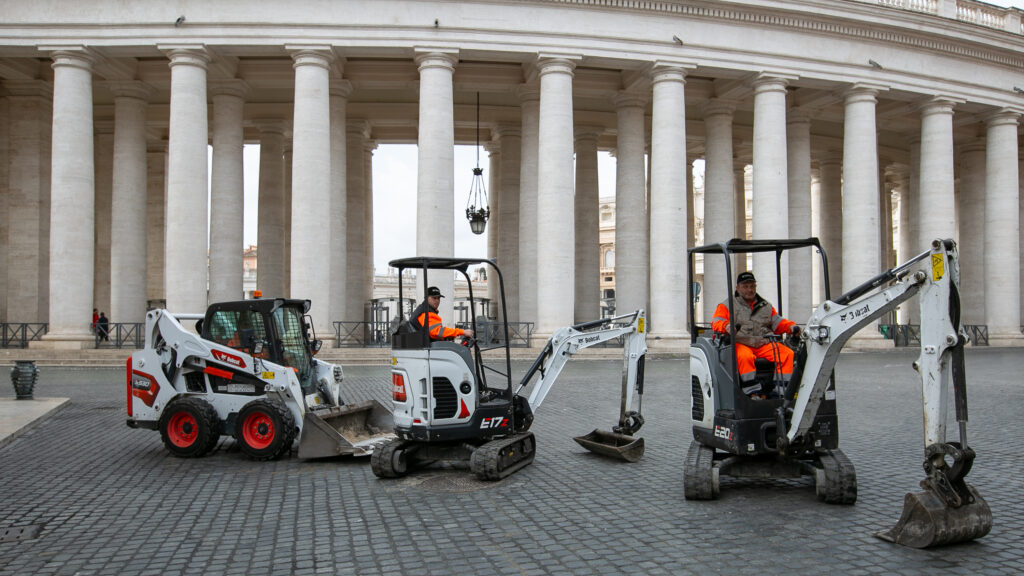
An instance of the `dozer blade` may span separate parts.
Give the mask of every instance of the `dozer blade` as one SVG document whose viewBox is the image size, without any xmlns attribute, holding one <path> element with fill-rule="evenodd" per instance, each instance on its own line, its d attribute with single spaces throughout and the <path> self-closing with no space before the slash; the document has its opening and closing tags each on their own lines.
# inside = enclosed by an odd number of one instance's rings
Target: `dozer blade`
<svg viewBox="0 0 1024 576">
<path fill-rule="evenodd" d="M 644 440 L 633 436 L 595 429 L 594 431 L 586 435 L 573 438 L 576 442 L 588 450 L 597 454 L 635 463 L 644 455 Z"/>
<path fill-rule="evenodd" d="M 304 417 L 298 452 L 299 459 L 310 459 L 331 457 L 343 455 L 364 456 L 371 455 L 376 445 L 395 437 L 393 430 L 394 425 L 391 412 L 375 399 L 314 412 L 308 410 Z"/>
<path fill-rule="evenodd" d="M 924 548 L 970 541 L 985 536 L 990 531 L 992 524 L 992 516 L 989 506 L 973 486 L 966 486 L 973 497 L 973 502 L 967 503 L 955 508 L 949 506 L 933 492 L 925 491 L 906 494 L 902 515 L 897 524 L 892 529 L 876 533 L 879 538 L 909 547 Z"/>
</svg>

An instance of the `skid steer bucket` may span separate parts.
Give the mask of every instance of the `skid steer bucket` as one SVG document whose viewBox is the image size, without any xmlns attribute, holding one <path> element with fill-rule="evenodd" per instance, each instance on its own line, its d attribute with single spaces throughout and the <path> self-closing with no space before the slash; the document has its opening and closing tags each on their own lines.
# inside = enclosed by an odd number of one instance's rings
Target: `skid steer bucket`
<svg viewBox="0 0 1024 576">
<path fill-rule="evenodd" d="M 644 439 L 618 433 L 596 429 L 592 432 L 583 436 L 574 437 L 575 442 L 594 453 L 630 462 L 637 462 L 644 454 Z"/>
<path fill-rule="evenodd" d="M 970 541 L 985 536 L 990 531 L 992 524 L 992 516 L 989 506 L 973 486 L 968 486 L 973 501 L 954 508 L 950 506 L 941 498 L 931 491 L 908 493 L 905 498 L 904 508 L 900 519 L 892 529 L 876 533 L 878 538 L 917 549 Z"/>
<path fill-rule="evenodd" d="M 310 459 L 331 457 L 343 455 L 364 456 L 371 455 L 376 445 L 395 437 L 393 420 L 391 412 L 376 400 L 368 400 L 316 412 L 307 411 L 304 417 L 298 452 L 299 459 Z"/>
</svg>

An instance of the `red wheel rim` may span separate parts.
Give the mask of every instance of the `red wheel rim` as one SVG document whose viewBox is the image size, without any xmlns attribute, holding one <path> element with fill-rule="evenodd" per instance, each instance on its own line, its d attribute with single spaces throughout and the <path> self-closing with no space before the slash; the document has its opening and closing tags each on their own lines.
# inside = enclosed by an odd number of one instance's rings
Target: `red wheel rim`
<svg viewBox="0 0 1024 576">
<path fill-rule="evenodd" d="M 248 446 L 258 450 L 264 449 L 271 445 L 275 437 L 275 429 L 273 420 L 266 414 L 262 412 L 258 412 L 248 415 L 245 419 L 242 430 L 243 439 Z"/>
<path fill-rule="evenodd" d="M 198 435 L 198 425 L 196 420 L 192 415 L 187 412 L 178 412 L 171 417 L 168 423 L 168 437 L 170 442 L 176 446 L 182 448 L 187 448 L 194 444 Z"/>
</svg>

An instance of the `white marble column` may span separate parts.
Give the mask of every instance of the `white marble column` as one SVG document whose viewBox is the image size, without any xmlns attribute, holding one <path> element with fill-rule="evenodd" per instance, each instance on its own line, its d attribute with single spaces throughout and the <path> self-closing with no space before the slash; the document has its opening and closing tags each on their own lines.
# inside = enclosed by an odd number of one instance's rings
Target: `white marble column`
<svg viewBox="0 0 1024 576">
<path fill-rule="evenodd" d="M 366 266 L 365 258 L 366 252 L 366 231 L 368 227 L 364 215 L 366 210 L 365 181 L 363 152 L 369 129 L 366 120 L 348 119 L 346 127 L 347 212 L 346 219 L 346 240 L 347 244 L 346 257 L 346 282 L 347 302 L 345 316 L 336 320 L 349 321 L 364 321 L 365 310 L 368 305 L 364 285 L 363 271 Z M 416 255 L 429 256 L 433 254 L 418 253 L 403 255 L 403 257 Z M 412 296 L 419 299 L 418 293 Z"/>
<path fill-rule="evenodd" d="M 201 313 L 206 311 L 208 278 L 207 255 L 207 210 L 208 189 L 207 155 L 208 133 L 207 96 L 206 88 L 208 56 L 201 47 L 169 49 L 171 76 L 167 202 L 166 287 L 168 310 L 180 313 Z"/>
<path fill-rule="evenodd" d="M 988 326 L 990 343 L 998 340 L 1019 345 L 1022 338 L 1019 321 L 1021 311 L 1019 271 L 1012 265 L 1020 260 L 1019 219 L 1018 125 L 1019 117 L 1017 113 L 1003 110 L 987 118 L 986 191 L 985 198 L 984 253 L 985 275 L 985 322 Z"/>
<path fill-rule="evenodd" d="M 329 308 L 329 318 L 332 323 L 330 332 L 322 335 L 334 338 L 333 321 L 345 321 L 348 296 L 347 285 L 347 201 L 347 102 L 352 90 L 351 84 L 348 80 L 333 81 L 330 88 L 331 170 L 331 190 L 330 207 L 331 217 L 329 262 L 331 275 L 330 282 L 331 289 Z"/>
<path fill-rule="evenodd" d="M 8 163 L 10 150 L 9 143 L 9 125 L 8 102 L 6 94 L 3 90 L 3 82 L 0 80 L 0 185 L 0 226 L 0 322 L 7 322 L 7 272 L 9 264 L 7 259 L 8 247 L 8 198 L 9 194 Z"/>
<path fill-rule="evenodd" d="M 454 255 L 454 120 L 453 73 L 458 61 L 458 53 L 453 49 L 418 49 L 416 58 L 420 79 L 418 147 L 417 212 L 416 255 L 449 257 Z M 440 312 L 442 318 L 452 318 L 453 278 L 451 274 L 436 273 L 428 276 L 430 284 L 438 286 L 444 296 Z"/>
<path fill-rule="evenodd" d="M 600 288 L 599 284 L 600 272 L 598 152 L 597 143 L 602 129 L 597 126 L 577 126 L 575 132 L 576 170 L 574 215 L 575 237 L 575 295 L 574 322 L 582 322 L 600 318 Z"/>
<path fill-rule="evenodd" d="M 693 219 L 692 205 L 688 203 L 682 181 L 690 181 L 692 175 L 686 152 L 685 88 L 687 64 L 656 63 L 652 72 L 652 127 L 650 147 L 650 220 L 647 255 L 649 263 L 649 319 L 652 336 L 661 340 L 648 340 L 648 345 L 681 353 L 687 349 L 689 334 L 687 324 L 689 289 L 687 251 Z M 617 287 L 622 278 L 621 267 L 623 253 L 618 251 L 616 274 Z M 619 293 L 616 289 L 617 313 L 628 313 L 632 308 L 619 305 Z M 616 227 L 623 204 L 617 200 Z M 640 119 L 642 131 L 643 116 L 641 110 Z M 640 168 L 644 164 L 640 156 Z"/>
<path fill-rule="evenodd" d="M 919 138 L 912 138 L 909 143 L 910 158 L 909 171 L 909 181 L 907 207 L 909 224 L 907 234 L 907 249 L 908 259 L 925 250 L 928 245 L 921 245 L 919 206 L 921 198 L 920 189 L 921 178 L 920 174 L 921 164 L 921 144 Z M 905 324 L 920 324 L 920 309 L 919 304 L 916 300 L 900 307 L 905 313 Z"/>
<path fill-rule="evenodd" d="M 373 179 L 372 162 L 373 152 L 377 147 L 377 142 L 368 139 L 364 143 L 363 154 L 364 202 L 364 216 L 365 226 L 363 231 L 364 237 L 364 264 L 362 270 L 362 291 L 356 294 L 365 302 L 370 302 L 373 297 L 374 271 L 374 228 Z"/>
<path fill-rule="evenodd" d="M 961 293 L 965 295 L 984 295 L 986 280 L 985 252 L 986 186 L 986 149 L 984 139 L 977 138 L 961 146 L 959 152 L 959 175 L 958 216 L 962 232 L 960 236 L 962 241 L 959 246 L 961 278 Z M 984 324 L 986 301 L 984 297 L 967 297 L 961 298 L 962 322 L 966 324 Z"/>
<path fill-rule="evenodd" d="M 260 131 L 259 184 L 258 200 L 257 255 L 257 288 L 265 298 L 283 297 L 285 292 L 285 212 L 284 121 L 277 119 L 269 119 L 256 121 Z"/>
<path fill-rule="evenodd" d="M 746 177 L 748 164 L 745 160 L 741 160 L 734 158 L 734 184 L 735 188 L 734 199 L 734 216 L 735 220 L 734 227 L 735 238 L 742 239 L 747 239 L 747 209 L 746 200 L 747 192 Z"/>
<path fill-rule="evenodd" d="M 82 50 L 62 50 L 53 54 L 54 85 L 53 98 L 50 230 L 53 235 L 50 241 L 49 308 L 49 327 L 43 344 L 58 347 L 81 348 L 92 340 L 87 319 L 92 311 L 94 169 L 93 161 L 92 58 Z"/>
<path fill-rule="evenodd" d="M 754 82 L 753 171 L 753 239 L 785 238 L 789 235 L 788 212 L 788 188 L 786 133 L 786 87 L 789 79 L 763 73 Z M 758 284 L 758 292 L 776 306 L 781 305 L 778 296 L 775 254 L 754 254 L 753 265 Z M 781 272 L 784 278 L 787 274 L 787 260 L 784 255 Z M 781 299 L 785 302 L 788 286 L 784 285 Z"/>
<path fill-rule="evenodd" d="M 574 246 L 573 205 L 574 186 L 573 145 L 573 73 L 577 56 L 540 54 L 537 64 L 540 81 L 540 89 L 537 172 L 538 176 L 537 199 L 537 334 L 539 338 L 545 338 L 559 328 L 572 324 L 574 309 L 574 253 L 569 247 Z M 643 144 L 641 139 L 640 150 L 642 154 Z"/>
<path fill-rule="evenodd" d="M 94 123 L 94 204 L 95 237 L 93 270 L 94 270 L 93 306 L 109 318 L 111 298 L 111 217 L 113 209 L 113 200 L 112 196 L 114 165 L 114 123 L 108 119 L 96 119 Z"/>
<path fill-rule="evenodd" d="M 118 82 L 107 85 L 115 96 L 115 114 L 113 163 L 117 168 L 113 170 L 112 193 L 112 210 L 110 224 L 110 309 L 107 316 L 114 322 L 144 322 L 146 309 L 146 227 L 147 183 L 146 115 L 151 88 L 140 82 Z"/>
<path fill-rule="evenodd" d="M 920 155 L 920 196 L 918 217 L 920 224 L 918 242 L 920 250 L 926 249 L 935 238 L 954 238 L 956 217 L 954 188 L 953 119 L 954 101 L 941 97 L 936 97 L 921 105 L 921 119 L 922 125 Z"/>
<path fill-rule="evenodd" d="M 147 193 L 146 220 L 146 285 L 147 307 L 152 303 L 154 307 L 164 307 L 166 298 L 165 287 L 165 210 L 166 186 L 167 141 L 150 142 L 147 148 L 147 176 L 146 189 Z"/>
<path fill-rule="evenodd" d="M 787 118 L 787 136 L 788 219 L 789 227 L 788 238 L 806 238 L 811 236 L 812 211 L 811 206 L 811 142 L 810 131 L 811 121 L 808 115 L 798 110 L 791 110 Z M 788 301 L 781 312 L 789 319 L 802 324 L 806 322 L 812 311 L 812 258 L 816 257 L 809 248 L 789 252 Z"/>
<path fill-rule="evenodd" d="M 244 234 L 243 139 L 243 116 L 245 100 L 249 91 L 245 82 L 240 80 L 211 82 L 213 116 L 210 216 L 210 302 L 216 302 L 242 299 Z"/>
<path fill-rule="evenodd" d="M 497 248 L 497 260 L 503 277 L 506 312 L 510 321 L 518 321 L 520 305 L 520 263 L 519 258 L 521 225 L 520 220 L 520 190 L 522 147 L 523 147 L 520 127 L 499 126 L 495 133 L 501 147 L 500 170 L 499 223 L 500 238 Z M 491 315 L 500 319 L 500 302 L 495 302 Z"/>
<path fill-rule="evenodd" d="M 810 224 L 811 228 L 811 236 L 816 237 L 820 239 L 821 187 L 820 168 L 812 165 L 811 174 L 811 220 Z M 823 301 L 823 294 L 822 281 L 823 273 L 819 256 L 816 253 L 811 256 L 811 274 L 812 296 L 812 305 L 816 306 Z"/>
<path fill-rule="evenodd" d="M 486 230 L 487 238 L 487 259 L 496 260 L 498 256 L 499 245 L 501 241 L 501 158 L 502 154 L 500 142 L 493 138 L 484 145 L 484 149 L 488 154 L 488 167 L 485 172 L 488 176 L 487 191 L 487 200 L 489 207 L 489 217 Z M 488 317 L 493 318 L 494 312 L 500 304 L 500 294 L 497 277 L 491 269 L 487 268 L 487 289 L 485 295 L 491 306 Z M 484 310 L 478 307 L 475 313 L 483 316 Z"/>
<path fill-rule="evenodd" d="M 648 294 L 648 273 L 650 264 L 644 147 L 644 107 L 647 100 L 638 94 L 620 92 L 615 100 L 617 121 L 616 168 L 616 221 L 615 236 L 616 258 L 616 314 L 622 314 L 646 307 Z M 684 208 L 676 216 L 682 216 L 684 222 L 688 211 Z M 655 120 L 653 124 L 656 128 L 662 120 Z M 658 190 L 664 194 L 668 190 Z"/>
<path fill-rule="evenodd" d="M 854 86 L 845 92 L 844 137 L 842 179 L 842 215 L 843 219 L 842 240 L 842 284 L 845 289 L 854 288 L 881 272 L 879 259 L 880 253 L 879 245 L 880 239 L 879 177 L 875 112 L 878 90 L 870 87 Z M 874 328 L 869 327 L 859 332 L 866 337 Z"/>
<path fill-rule="evenodd" d="M 710 100 L 704 111 L 705 136 L 704 215 L 704 245 L 726 241 L 736 237 L 737 179 L 741 188 L 743 180 L 742 165 L 738 172 L 734 169 L 732 132 L 734 104 L 730 101 Z M 704 273 L 701 300 L 705 302 L 705 310 L 710 311 L 728 296 L 724 258 L 716 255 L 704 255 Z"/>
<path fill-rule="evenodd" d="M 820 231 L 819 238 L 828 260 L 828 283 L 830 291 L 830 297 L 835 298 L 843 293 L 843 233 L 842 168 L 841 156 L 837 153 L 829 151 L 819 162 L 820 178 L 820 208 L 819 221 Z M 823 291 L 822 298 L 826 297 Z"/>
<path fill-rule="evenodd" d="M 329 47 L 314 49 L 299 49 L 292 52 L 293 66 L 295 74 L 291 219 L 290 293 L 293 297 L 310 300 L 312 304 L 309 312 L 316 334 L 329 334 L 332 330 L 330 319 L 331 269 L 329 261 L 323 258 L 323 243 L 331 239 L 331 139 L 329 66 L 333 58 Z"/>
<path fill-rule="evenodd" d="M 281 296 L 291 299 L 291 288 L 289 280 L 291 276 L 291 240 L 292 188 L 293 158 L 292 141 L 286 138 L 284 142 L 283 159 L 283 224 L 284 228 L 283 241 L 283 280 L 284 288 Z"/>
<path fill-rule="evenodd" d="M 534 83 L 519 86 L 518 94 L 520 99 L 522 119 L 521 136 L 522 149 L 520 171 L 519 220 L 519 242 L 518 255 L 519 267 L 518 290 L 519 308 L 518 315 L 511 311 L 509 316 L 522 322 L 537 322 L 538 273 L 537 269 L 538 247 L 538 183 L 539 121 L 540 87 Z"/>
</svg>

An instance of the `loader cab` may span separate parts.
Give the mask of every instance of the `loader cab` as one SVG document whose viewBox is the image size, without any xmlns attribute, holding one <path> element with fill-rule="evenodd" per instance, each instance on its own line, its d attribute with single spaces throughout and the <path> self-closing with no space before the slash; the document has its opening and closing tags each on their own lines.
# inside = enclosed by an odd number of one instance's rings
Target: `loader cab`
<svg viewBox="0 0 1024 576">
<path fill-rule="evenodd" d="M 774 303 L 780 315 L 784 315 L 782 293 L 782 262 L 784 254 L 803 251 L 818 255 L 822 273 L 822 297 L 830 299 L 827 257 L 818 239 L 749 240 L 736 239 L 688 249 L 690 286 L 695 283 L 696 255 L 703 255 L 706 272 L 709 259 L 724 260 L 726 295 L 705 295 L 704 321 L 696 320 L 696 298 L 689 301 L 691 345 L 691 417 L 694 437 L 703 444 L 737 455 L 770 453 L 776 451 L 779 409 L 794 399 L 806 356 L 803 343 L 779 342 L 780 346 L 788 345 L 794 349 L 794 364 L 790 384 L 780 395 L 752 396 L 744 392 L 737 366 L 733 334 L 715 334 L 710 321 L 714 308 L 723 297 L 734 294 L 736 272 L 733 268 L 733 256 L 738 256 L 744 263 L 747 254 L 767 253 L 775 255 L 777 281 L 774 292 L 768 286 L 759 291 Z M 834 375 L 829 384 L 829 391 L 819 410 L 814 429 L 819 432 L 820 447 L 833 448 L 838 446 Z M 759 358 L 755 363 L 755 381 L 768 391 L 775 386 L 775 363 Z M 732 298 L 728 298 L 730 318 L 735 318 Z M 743 271 L 747 266 L 736 264 Z"/>
<path fill-rule="evenodd" d="M 441 275 L 461 276 L 468 285 L 468 325 L 478 338 L 482 331 L 477 321 L 482 305 L 475 295 L 471 268 L 482 265 L 486 267 L 486 279 L 498 283 L 501 305 L 496 311 L 500 314 L 487 332 L 502 335 L 494 343 L 489 339 L 472 339 L 461 343 L 431 339 L 429 333 L 401 310 L 391 339 L 393 359 L 392 366 L 395 430 L 400 437 L 435 441 L 465 438 L 479 438 L 483 429 L 483 436 L 509 434 L 509 428 L 500 426 L 501 422 L 512 422 L 513 395 L 508 331 L 502 273 L 493 260 L 468 258 L 414 257 L 390 261 L 389 266 L 398 269 L 399 301 L 416 293 L 417 306 L 427 299 L 426 288 Z M 405 270 L 415 270 L 415 285 L 405 277 Z M 446 326 L 454 326 L 453 318 L 443 317 Z M 499 422 L 492 430 L 486 423 Z"/>
<path fill-rule="evenodd" d="M 313 377 L 315 371 L 312 356 L 319 346 L 306 315 L 310 307 L 310 300 L 270 299 L 233 301 L 212 304 L 208 309 L 200 327 L 201 337 L 234 348 L 258 358 L 289 367 L 295 372 L 303 389 L 309 391 L 315 388 Z"/>
</svg>

